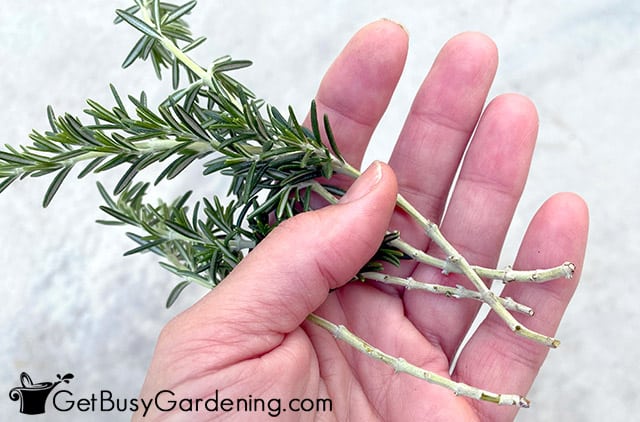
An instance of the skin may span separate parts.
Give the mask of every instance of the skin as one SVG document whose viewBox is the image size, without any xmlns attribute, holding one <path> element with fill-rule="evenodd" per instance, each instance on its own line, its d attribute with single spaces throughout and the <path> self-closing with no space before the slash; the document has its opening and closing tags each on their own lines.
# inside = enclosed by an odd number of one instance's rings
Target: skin
<svg viewBox="0 0 640 422">
<path fill-rule="evenodd" d="M 443 233 L 472 264 L 495 266 L 528 173 L 538 127 L 537 113 L 530 99 L 512 93 L 495 98 L 484 108 L 497 65 L 497 50 L 492 41 L 480 33 L 462 33 L 446 43 L 418 91 L 388 165 L 376 162 L 368 168 L 340 203 L 292 218 L 273 231 L 217 288 L 170 322 L 162 331 L 140 396 L 147 398 L 166 388 L 179 397 L 227 397 L 281 398 L 284 407 L 290 398 L 332 398 L 333 412 L 282 412 L 281 420 L 359 420 L 512 421 L 518 410 L 454 396 L 450 391 L 399 373 L 335 341 L 330 334 L 304 320 L 311 311 L 344 326 L 382 350 L 445 376 L 480 305 L 476 303 L 368 283 L 347 283 L 375 251 L 387 228 L 400 230 L 404 239 L 435 256 L 440 253 L 407 216 L 394 208 L 396 193 L 403 193 L 426 217 L 440 223 Z M 380 20 L 363 28 L 354 36 L 325 75 L 316 97 L 320 114 L 328 114 L 343 154 L 352 165 L 359 166 L 370 138 L 385 109 L 402 72 L 407 53 L 408 36 L 398 24 Z M 552 336 L 580 278 L 588 230 L 588 211 L 583 199 L 572 193 L 559 193 L 548 199 L 536 213 L 522 242 L 514 267 L 524 269 L 551 267 L 569 259 L 578 266 L 574 278 L 533 285 L 511 283 L 502 294 L 533 307 L 537 315 L 522 320 L 528 327 Z M 452 378 L 490 391 L 527 394 L 549 350 L 513 334 L 491 312 L 461 351 Z M 143 420 L 241 420 L 272 419 L 267 413 L 225 412 L 149 412 Z M 443 276 L 438 270 L 408 262 L 390 271 L 432 283 L 471 286 L 458 275 Z M 142 412 L 135 413 L 134 420 L 142 420 Z M 458 167 L 460 177 L 452 184 Z"/>
</svg>

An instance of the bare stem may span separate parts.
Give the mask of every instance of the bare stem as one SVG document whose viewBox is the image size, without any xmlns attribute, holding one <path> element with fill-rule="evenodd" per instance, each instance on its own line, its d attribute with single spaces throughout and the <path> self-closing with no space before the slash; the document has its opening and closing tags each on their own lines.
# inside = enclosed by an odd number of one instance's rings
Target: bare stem
<svg viewBox="0 0 640 422">
<path fill-rule="evenodd" d="M 575 271 L 575 265 L 570 262 L 565 262 L 558 266 L 546 269 L 524 270 L 514 270 L 510 265 L 502 270 L 473 265 L 470 267 L 482 278 L 501 281 L 504 283 L 517 282 L 525 282 L 540 283 L 561 278 L 571 279 Z M 399 238 L 389 241 L 389 245 L 395 247 L 416 261 L 428 265 L 441 269 L 444 274 L 455 273 L 462 273 L 462 270 L 447 260 L 434 257 L 416 248 Z M 315 192 L 319 194 L 322 198 L 333 204 L 337 203 L 337 198 L 318 183 L 310 184 Z"/>
<path fill-rule="evenodd" d="M 359 274 L 364 278 L 381 282 L 386 284 L 404 287 L 408 290 L 412 289 L 428 291 L 428 292 L 458 299 L 464 298 L 484 301 L 484 297 L 477 291 L 467 289 L 459 285 L 455 287 L 427 283 L 416 280 L 411 277 L 407 278 L 399 277 L 376 272 L 364 272 Z M 507 309 L 523 313 L 533 317 L 534 312 L 531 308 L 517 302 L 509 297 L 497 297 L 501 304 Z"/>
<path fill-rule="evenodd" d="M 513 405 L 527 408 L 530 404 L 529 400 L 522 396 L 515 394 L 499 394 L 480 389 L 463 383 L 456 382 L 446 377 L 421 368 L 410 363 L 400 357 L 395 357 L 388 354 L 373 346 L 357 336 L 342 325 L 337 325 L 325 319 L 314 314 L 310 314 L 306 319 L 331 333 L 335 338 L 344 342 L 350 346 L 372 358 L 379 360 L 391 367 L 396 372 L 401 372 L 440 386 L 448 389 L 454 392 L 454 394 L 503 405 Z"/>
<path fill-rule="evenodd" d="M 506 323 L 510 330 L 521 336 L 553 348 L 557 347 L 560 343 L 558 339 L 541 334 L 529 329 L 516 320 L 501 303 L 496 295 L 485 284 L 479 276 L 472 268 L 467 261 L 446 239 L 442 234 L 437 224 L 422 216 L 402 195 L 398 195 L 397 202 L 398 206 L 408 213 L 425 231 L 428 237 L 441 248 L 444 253 L 448 256 L 447 261 L 452 265 L 459 268 L 460 272 L 467 277 L 482 296 L 484 302 L 488 304 L 497 315 Z"/>
<path fill-rule="evenodd" d="M 558 266 L 546 269 L 526 270 L 514 270 L 509 266 L 502 270 L 489 268 L 473 265 L 470 267 L 482 278 L 501 281 L 505 283 L 514 282 L 525 282 L 540 283 L 561 278 L 571 279 L 575 270 L 575 264 L 566 262 Z M 389 242 L 389 244 L 397 248 L 416 261 L 441 269 L 444 274 L 455 273 L 463 273 L 460 268 L 452 264 L 447 260 L 434 257 L 418 249 L 399 238 Z"/>
<path fill-rule="evenodd" d="M 487 286 L 469 263 L 446 239 L 441 233 L 437 224 L 426 218 L 415 209 L 400 193 L 397 198 L 397 205 L 411 216 L 433 242 L 437 244 L 448 257 L 446 261 L 438 263 L 445 272 L 450 272 L 454 269 L 466 276 L 476 288 L 481 299 L 486 304 L 506 323 L 510 330 L 521 336 L 553 348 L 557 347 L 560 343 L 558 339 L 541 334 L 529 329 L 516 320 L 506 308 L 504 302 L 493 292 Z M 320 184 L 316 183 L 311 186 L 314 190 L 330 203 L 336 203 L 337 200 L 334 195 L 324 189 Z M 345 163 L 341 170 L 335 170 L 357 178 L 360 174 L 358 170 Z M 573 274 L 573 264 L 568 264 L 567 268 L 559 267 L 562 274 L 568 269 Z M 416 254 L 434 263 L 435 258 L 424 255 Z M 415 257 L 417 250 L 412 248 L 413 255 L 409 255 Z M 498 273 L 501 270 L 492 270 Z"/>
</svg>

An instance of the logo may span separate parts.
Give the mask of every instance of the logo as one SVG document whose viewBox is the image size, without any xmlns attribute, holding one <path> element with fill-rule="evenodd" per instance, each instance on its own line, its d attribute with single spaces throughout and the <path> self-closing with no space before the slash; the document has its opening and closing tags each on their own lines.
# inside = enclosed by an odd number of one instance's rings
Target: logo
<svg viewBox="0 0 640 422">
<path fill-rule="evenodd" d="M 52 390 L 60 383 L 69 383 L 75 376 L 70 373 L 63 375 L 57 374 L 57 381 L 53 382 L 47 382 L 33 383 L 32 379 L 26 372 L 22 372 L 20 376 L 20 381 L 21 385 L 10 390 L 9 396 L 12 401 L 20 401 L 20 413 L 32 415 L 41 414 L 45 413 L 45 407 L 47 399 Z"/>
<path fill-rule="evenodd" d="M 238 396 L 229 396 L 217 389 L 209 396 L 188 396 L 179 395 L 168 389 L 163 389 L 152 395 L 136 397 L 120 396 L 107 389 L 75 395 L 70 391 L 62 387 L 53 392 L 60 383 L 69 384 L 74 375 L 70 373 L 63 375 L 57 374 L 57 381 L 34 383 L 26 372 L 21 372 L 20 377 L 20 385 L 11 389 L 9 395 L 11 400 L 20 402 L 20 413 L 28 415 L 44 414 L 47 407 L 54 412 L 79 412 L 84 414 L 99 412 L 136 413 L 143 418 L 161 413 L 184 413 L 186 417 L 195 413 L 262 413 L 274 418 L 285 412 L 332 412 L 333 404 L 330 398 L 295 397 L 286 399 L 279 397 Z"/>
</svg>

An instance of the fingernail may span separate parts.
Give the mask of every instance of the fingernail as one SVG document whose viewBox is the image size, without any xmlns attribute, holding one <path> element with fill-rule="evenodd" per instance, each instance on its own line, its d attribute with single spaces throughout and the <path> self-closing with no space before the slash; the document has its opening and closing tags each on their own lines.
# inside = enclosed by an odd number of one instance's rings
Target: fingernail
<svg viewBox="0 0 640 422">
<path fill-rule="evenodd" d="M 380 20 L 390 22 L 400 27 L 407 35 L 408 36 L 410 35 L 408 29 L 401 23 L 400 22 L 393 19 L 384 17 Z"/>
<path fill-rule="evenodd" d="M 348 190 L 344 196 L 339 201 L 340 204 L 344 204 L 352 202 L 362 198 L 372 191 L 381 179 L 382 175 L 382 169 L 379 161 L 374 161 L 356 180 Z"/>
</svg>

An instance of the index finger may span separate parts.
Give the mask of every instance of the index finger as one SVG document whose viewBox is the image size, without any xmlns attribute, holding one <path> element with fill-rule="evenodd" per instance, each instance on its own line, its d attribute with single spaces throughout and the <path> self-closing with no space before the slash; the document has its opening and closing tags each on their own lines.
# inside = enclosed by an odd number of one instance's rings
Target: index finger
<svg viewBox="0 0 640 422">
<path fill-rule="evenodd" d="M 357 168 L 361 166 L 362 160 L 372 134 L 385 111 L 402 72 L 407 54 L 408 44 L 408 35 L 400 25 L 387 20 L 380 20 L 367 25 L 355 34 L 330 67 L 322 81 L 316 96 L 318 116 L 327 115 L 341 153 L 349 164 Z M 309 127 L 310 122 L 308 117 L 304 123 Z"/>
</svg>

